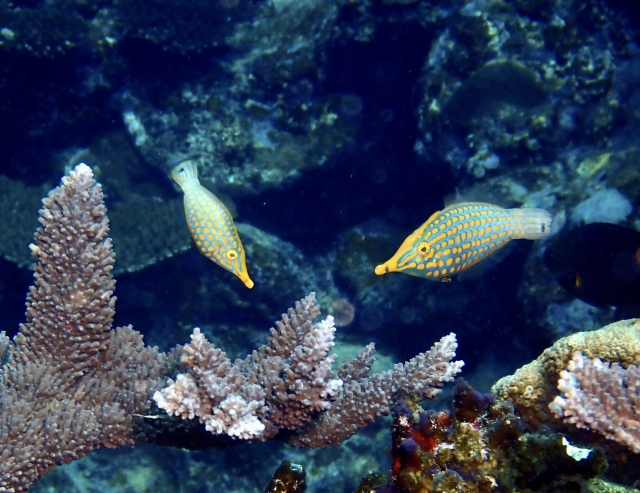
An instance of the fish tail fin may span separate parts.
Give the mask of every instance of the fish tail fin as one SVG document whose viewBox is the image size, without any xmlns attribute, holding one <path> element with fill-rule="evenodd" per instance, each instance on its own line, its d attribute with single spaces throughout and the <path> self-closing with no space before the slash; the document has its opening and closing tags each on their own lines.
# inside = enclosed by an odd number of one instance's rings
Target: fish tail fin
<svg viewBox="0 0 640 493">
<path fill-rule="evenodd" d="M 519 237 L 523 239 L 534 240 L 544 238 L 548 236 L 552 233 L 552 215 L 546 210 L 535 208 L 523 208 L 511 210 L 519 217 L 523 230 L 522 236 Z"/>
<path fill-rule="evenodd" d="M 197 163 L 192 160 L 186 160 L 177 165 L 171 172 L 171 177 L 182 187 L 189 182 L 193 180 L 198 180 L 198 176 Z"/>
</svg>

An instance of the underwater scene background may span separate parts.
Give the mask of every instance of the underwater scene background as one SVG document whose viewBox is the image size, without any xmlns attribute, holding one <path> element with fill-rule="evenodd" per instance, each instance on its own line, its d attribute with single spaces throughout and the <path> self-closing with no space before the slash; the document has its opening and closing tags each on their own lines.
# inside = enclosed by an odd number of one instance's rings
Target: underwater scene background
<svg viewBox="0 0 640 493">
<path fill-rule="evenodd" d="M 4 0 L 0 2 L 0 330 L 12 339 L 25 321 L 25 299 L 33 282 L 34 240 L 42 198 L 80 163 L 86 163 L 103 190 L 115 256 L 115 327 L 130 325 L 162 353 L 188 343 L 195 326 L 233 362 L 266 343 L 270 328 L 295 302 L 314 292 L 322 315 L 335 317 L 335 368 L 373 341 L 377 353 L 373 373 L 387 370 L 420 354 L 453 331 L 457 341 L 456 360 L 464 360 L 461 383 L 447 385 L 436 401 L 399 390 L 384 416 L 338 445 L 298 449 L 279 440 L 236 439 L 199 446 L 184 439 L 175 447 L 148 444 L 138 435 L 135 448 L 102 448 L 47 473 L 29 491 L 106 492 L 304 491 L 301 486 L 268 486 L 282 460 L 304 467 L 307 492 L 408 491 L 633 491 L 640 486 L 640 392 L 634 366 L 640 361 L 640 274 L 640 57 L 637 13 L 624 2 L 606 1 L 238 0 L 147 1 L 129 0 Z M 513 241 L 483 261 L 466 280 L 447 275 L 438 283 L 418 273 L 375 275 L 409 236 L 455 195 L 458 200 L 546 210 L 553 218 L 551 230 L 539 239 Z M 186 224 L 182 191 L 170 174 L 185 161 L 195 163 L 200 184 L 216 196 L 243 244 L 252 287 L 201 254 Z M 564 422 L 558 379 L 565 369 L 565 389 L 581 379 L 575 370 L 589 365 L 573 352 L 623 366 L 595 391 L 610 413 L 618 405 L 621 419 L 600 433 Z M 5 465 L 21 435 L 11 432 L 11 400 L 0 396 Z M 565 463 L 563 440 L 593 451 L 578 465 Z M 1 386 L 9 387 L 12 361 L 0 337 L 0 355 L 4 355 Z M 158 390 L 185 368 L 173 367 L 161 380 Z M 0 465 L 1 491 L 11 491 Z M 332 400 L 331 375 L 324 400 Z M 622 320 L 604 333 L 596 330 Z M 633 437 L 621 440 L 621 427 Z"/>
</svg>

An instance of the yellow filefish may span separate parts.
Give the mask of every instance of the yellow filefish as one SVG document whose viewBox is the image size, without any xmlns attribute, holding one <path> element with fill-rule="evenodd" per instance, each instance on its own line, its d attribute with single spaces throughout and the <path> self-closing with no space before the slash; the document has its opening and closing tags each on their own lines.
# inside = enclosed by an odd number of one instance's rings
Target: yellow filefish
<svg viewBox="0 0 640 493">
<path fill-rule="evenodd" d="M 184 206 L 187 223 L 193 239 L 196 245 L 205 256 L 227 270 L 235 274 L 250 290 L 255 284 L 250 278 L 246 267 L 245 252 L 231 215 L 222 202 L 212 193 L 201 185 L 198 179 L 197 164 L 193 161 L 187 160 L 175 167 L 171 173 L 172 177 L 184 191 Z"/>
<path fill-rule="evenodd" d="M 552 216 L 546 210 L 531 208 L 521 208 L 507 209 L 483 202 L 462 202 L 453 204 L 435 213 L 415 231 L 407 237 L 392 258 L 375 268 L 375 273 L 380 276 L 390 272 L 400 272 L 419 277 L 435 280 L 450 281 L 452 276 L 468 269 L 497 251 L 513 239 L 538 239 L 551 235 Z"/>
</svg>

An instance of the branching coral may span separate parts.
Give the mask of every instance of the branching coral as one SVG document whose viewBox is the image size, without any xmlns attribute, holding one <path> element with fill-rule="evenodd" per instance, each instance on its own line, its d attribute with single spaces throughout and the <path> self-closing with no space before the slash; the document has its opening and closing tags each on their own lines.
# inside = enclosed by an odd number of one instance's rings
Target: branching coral
<svg viewBox="0 0 640 493">
<path fill-rule="evenodd" d="M 425 399 L 436 396 L 444 382 L 451 381 L 464 363 L 452 360 L 457 346 L 454 333 L 442 338 L 431 350 L 385 373 L 369 375 L 375 349 L 370 345 L 335 371 L 331 370 L 335 328 L 331 317 L 314 324 L 319 311 L 313 294 L 302 300 L 272 330 L 267 343 L 242 360 L 230 361 L 223 352 L 211 345 L 197 328 L 188 347 L 177 348 L 187 369 L 159 393 L 177 358 L 144 345 L 140 334 L 129 327 L 111 328 L 115 313 L 114 280 L 111 275 L 114 259 L 102 191 L 88 166 L 80 164 L 44 199 L 35 244 L 30 246 L 35 259 L 35 281 L 27 296 L 26 321 L 12 342 L 4 333 L 0 334 L 0 491 L 27 491 L 44 473 L 58 465 L 84 456 L 96 448 L 131 446 L 148 442 L 177 445 L 186 449 L 225 443 L 219 436 L 266 439 L 276 435 L 298 446 L 320 446 L 338 443 L 389 410 L 393 397 L 402 388 Z M 162 408 L 186 418 L 199 417 L 210 432 L 203 435 L 198 422 L 153 415 L 153 393 Z"/>
<path fill-rule="evenodd" d="M 391 371 L 369 375 L 375 350 L 371 343 L 356 357 L 349 360 L 335 372 L 330 369 L 336 355 L 331 355 L 335 330 L 333 316 L 313 324 L 320 312 L 313 293 L 297 303 L 272 329 L 268 343 L 242 360 L 230 361 L 224 353 L 206 340 L 198 328 L 193 331 L 191 343 L 183 348 L 182 361 L 189 371 L 180 374 L 163 390 L 154 394 L 154 401 L 168 413 L 187 419 L 199 418 L 209 432 L 238 438 L 267 440 L 283 430 L 296 430 L 286 438 L 292 445 L 316 447 L 340 443 L 361 428 L 390 411 L 391 404 L 398 390 L 403 389 L 423 398 L 432 398 L 438 395 L 443 384 L 452 380 L 462 367 L 463 361 L 452 361 L 457 345 L 454 333 L 444 337 L 428 352 L 421 354 L 404 364 L 399 364 Z"/>
</svg>

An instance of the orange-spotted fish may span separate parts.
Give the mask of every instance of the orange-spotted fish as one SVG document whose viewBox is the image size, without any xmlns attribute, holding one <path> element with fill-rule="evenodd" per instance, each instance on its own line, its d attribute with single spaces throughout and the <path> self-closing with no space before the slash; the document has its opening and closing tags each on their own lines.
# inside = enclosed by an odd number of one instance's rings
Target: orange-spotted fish
<svg viewBox="0 0 640 493">
<path fill-rule="evenodd" d="M 552 216 L 546 210 L 531 208 L 521 208 L 507 209 L 483 202 L 463 202 L 453 204 L 435 213 L 423 224 L 407 237 L 391 259 L 375 268 L 375 274 L 381 275 L 391 272 L 398 272 L 434 280 L 450 281 L 452 277 L 471 267 L 493 254 L 513 239 L 538 239 L 551 235 Z"/>
<path fill-rule="evenodd" d="M 227 270 L 235 274 L 250 290 L 254 285 L 247 272 L 244 249 L 231 215 L 228 210 L 218 198 L 199 183 L 197 171 L 197 165 L 194 161 L 188 160 L 181 163 L 173 169 L 171 176 L 177 182 L 184 192 L 184 206 L 187 223 L 193 239 L 196 245 L 205 256 Z"/>
</svg>

